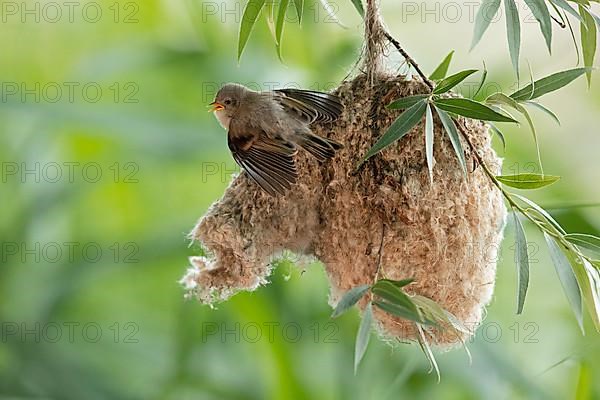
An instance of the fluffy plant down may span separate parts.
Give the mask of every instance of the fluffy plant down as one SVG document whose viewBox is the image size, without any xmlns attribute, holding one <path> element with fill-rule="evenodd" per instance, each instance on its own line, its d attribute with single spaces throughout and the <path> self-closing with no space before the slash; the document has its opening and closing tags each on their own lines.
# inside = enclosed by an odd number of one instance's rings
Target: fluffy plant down
<svg viewBox="0 0 600 400">
<path fill-rule="evenodd" d="M 338 141 L 345 146 L 331 161 L 320 164 L 306 152 L 299 151 L 297 157 L 299 181 L 284 197 L 272 197 L 265 193 L 243 171 L 233 179 L 222 198 L 211 206 L 190 234 L 192 239 L 200 242 L 210 256 L 190 258 L 192 266 L 181 281 L 191 295 L 206 303 L 224 300 L 241 290 L 254 290 L 266 282 L 271 271 L 270 260 L 285 249 L 323 261 L 330 283 L 330 304 L 335 306 L 343 293 L 357 285 L 373 283 L 381 260 L 380 278 L 399 279 L 414 278 L 415 282 L 406 287 L 406 293 L 428 296 L 457 317 L 471 331 L 481 322 L 485 305 L 490 301 L 494 286 L 497 250 L 500 244 L 506 213 L 502 197 L 467 152 L 471 169 L 464 175 L 448 138 L 434 112 L 435 129 L 433 183 L 430 182 L 425 153 L 424 120 L 416 125 L 410 133 L 356 170 L 358 161 L 399 115 L 398 111 L 389 110 L 384 107 L 396 98 L 428 92 L 422 82 L 388 74 L 378 74 L 372 85 L 362 73 L 352 80 L 344 81 L 335 91 L 345 106 L 344 114 L 334 123 L 314 126 L 315 133 Z M 374 316 L 379 332 L 386 338 L 410 340 L 417 338 L 414 323 L 391 316 L 374 307 Z M 500 171 L 501 162 L 491 147 L 491 140 L 485 125 L 478 121 L 466 120 L 465 125 L 469 137 L 487 164 Z M 434 330 L 429 333 L 430 342 L 447 348 L 466 339 L 456 332 Z M 366 305 L 367 298 L 358 304 L 361 309 Z"/>
</svg>

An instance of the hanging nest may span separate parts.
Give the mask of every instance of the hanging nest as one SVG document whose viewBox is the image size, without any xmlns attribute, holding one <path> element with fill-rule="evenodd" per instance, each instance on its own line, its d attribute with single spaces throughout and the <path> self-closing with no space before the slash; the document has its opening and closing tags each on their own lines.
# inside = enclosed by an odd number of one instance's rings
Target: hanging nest
<svg viewBox="0 0 600 400">
<path fill-rule="evenodd" d="M 191 257 L 192 265 L 182 282 L 201 301 L 208 303 L 224 300 L 240 290 L 253 290 L 266 282 L 271 270 L 270 259 L 285 250 L 315 257 L 324 263 L 331 287 L 330 304 L 335 305 L 345 291 L 362 284 L 372 284 L 381 260 L 381 274 L 390 279 L 414 278 L 415 282 L 406 288 L 406 292 L 430 297 L 468 327 L 473 328 L 481 322 L 484 306 L 491 300 L 495 276 L 497 250 L 501 240 L 506 213 L 501 195 L 477 166 L 465 177 L 439 120 L 434 119 L 434 176 L 431 184 L 426 163 L 423 122 L 416 125 L 410 133 L 355 171 L 357 162 L 398 116 L 398 112 L 384 107 L 396 98 L 427 92 L 427 88 L 422 82 L 384 74 L 369 77 L 363 74 L 344 82 L 335 90 L 345 107 L 343 115 L 334 123 L 313 126 L 314 133 L 344 143 L 344 148 L 330 161 L 320 164 L 306 152 L 299 152 L 296 159 L 299 173 L 298 183 L 283 197 L 271 197 L 263 191 L 243 172 L 234 178 L 221 200 L 217 201 L 200 220 L 190 235 L 204 246 L 210 257 Z M 500 170 L 501 162 L 492 149 L 486 126 L 478 121 L 465 121 L 466 133 L 486 163 Z M 414 323 L 396 318 L 375 308 L 374 316 L 384 337 L 416 339 Z M 429 339 L 433 343 L 446 346 L 465 340 L 455 332 L 435 331 Z"/>
</svg>

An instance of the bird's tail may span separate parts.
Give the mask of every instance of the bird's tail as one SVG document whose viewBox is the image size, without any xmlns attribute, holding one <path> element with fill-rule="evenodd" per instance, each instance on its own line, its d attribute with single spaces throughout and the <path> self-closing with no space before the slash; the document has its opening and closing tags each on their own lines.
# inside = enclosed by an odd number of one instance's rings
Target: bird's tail
<svg viewBox="0 0 600 400">
<path fill-rule="evenodd" d="M 343 145 L 335 141 L 318 136 L 311 133 L 303 133 L 300 137 L 300 139 L 297 144 L 310 153 L 321 162 L 333 157 L 336 151 L 344 147 Z"/>
</svg>

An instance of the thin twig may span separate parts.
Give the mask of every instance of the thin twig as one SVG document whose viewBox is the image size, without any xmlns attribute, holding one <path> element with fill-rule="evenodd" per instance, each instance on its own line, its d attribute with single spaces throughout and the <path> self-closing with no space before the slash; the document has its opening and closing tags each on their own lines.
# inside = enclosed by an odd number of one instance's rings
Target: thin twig
<svg viewBox="0 0 600 400">
<path fill-rule="evenodd" d="M 397 40 L 386 30 L 384 30 L 383 33 L 388 40 L 398 51 L 415 70 L 421 78 L 431 91 L 434 89 L 433 84 L 425 75 L 421 70 L 418 65 L 410 55 L 405 51 Z"/>
<path fill-rule="evenodd" d="M 566 24 L 563 22 L 559 20 L 555 17 L 551 15 L 552 20 L 558 24 L 560 28 L 564 29 L 565 27 L 566 29 Z"/>
</svg>

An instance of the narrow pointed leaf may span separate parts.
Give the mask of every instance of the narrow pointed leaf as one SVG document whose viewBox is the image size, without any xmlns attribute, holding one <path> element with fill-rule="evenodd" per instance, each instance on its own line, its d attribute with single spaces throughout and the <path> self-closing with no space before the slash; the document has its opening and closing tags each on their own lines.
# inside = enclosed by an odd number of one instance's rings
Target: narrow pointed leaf
<svg viewBox="0 0 600 400">
<path fill-rule="evenodd" d="M 408 295 L 404 293 L 400 287 L 388 281 L 380 280 L 372 288 L 372 293 L 389 303 L 405 309 L 409 312 L 418 316 L 418 312 L 414 304 Z"/>
<path fill-rule="evenodd" d="M 407 134 L 422 118 L 426 110 L 427 102 L 422 100 L 403 112 L 392 124 L 384 134 L 373 146 L 366 154 L 361 162 L 361 164 L 367 160 Z"/>
<path fill-rule="evenodd" d="M 400 318 L 420 323 L 424 323 L 424 322 L 420 314 L 416 310 L 414 311 L 410 310 L 405 307 L 383 301 L 375 301 L 374 305 L 389 314 Z"/>
<path fill-rule="evenodd" d="M 275 37 L 277 45 L 278 55 L 281 60 L 281 44 L 282 44 L 281 40 L 283 32 L 283 28 L 285 23 L 287 8 L 288 10 L 289 0 L 281 0 L 278 7 L 278 11 L 277 16 L 275 30 Z"/>
<path fill-rule="evenodd" d="M 441 378 L 439 368 L 436 361 L 435 357 L 430 347 L 422 327 L 417 323 L 417 328 L 419 335 L 419 343 L 422 350 L 430 363 L 431 367 L 429 372 L 435 370 L 437 376 L 438 384 Z"/>
<path fill-rule="evenodd" d="M 513 213 L 515 225 L 515 237 L 516 241 L 515 245 L 517 269 L 517 314 L 521 314 L 522 312 L 529 282 L 529 261 L 527 247 L 527 243 L 525 233 L 517 212 L 513 209 Z"/>
<path fill-rule="evenodd" d="M 302 20 L 304 4 L 304 0 L 294 0 L 294 4 L 296 11 L 298 19 L 298 23 L 301 24 Z"/>
<path fill-rule="evenodd" d="M 540 26 L 540 29 L 545 40 L 548 49 L 551 53 L 552 29 L 551 20 L 549 11 L 547 6 L 544 0 L 525 0 L 525 2 L 535 18 L 538 22 Z"/>
<path fill-rule="evenodd" d="M 421 101 L 427 98 L 430 95 L 424 94 L 418 94 L 420 95 L 415 95 L 403 97 L 394 101 L 387 106 L 388 109 L 404 109 L 409 108 Z"/>
<path fill-rule="evenodd" d="M 429 79 L 434 80 L 439 80 L 445 78 L 454 53 L 453 49 L 444 59 L 433 72 L 429 77 Z"/>
<path fill-rule="evenodd" d="M 364 9 L 363 5 L 362 0 L 351 0 L 351 1 L 355 8 L 361 16 L 362 17 L 364 18 Z"/>
<path fill-rule="evenodd" d="M 506 148 L 506 143 L 504 135 L 494 124 L 490 123 L 489 124 L 491 131 L 497 135 L 501 142 L 505 151 Z"/>
<path fill-rule="evenodd" d="M 413 278 L 409 278 L 407 279 L 397 280 L 385 279 L 381 279 L 376 283 L 383 282 L 388 282 L 394 285 L 399 288 L 403 288 L 403 287 L 408 285 L 413 282 L 414 282 L 414 279 Z"/>
<path fill-rule="evenodd" d="M 450 90 L 461 82 L 469 76 L 478 71 L 474 69 L 462 71 L 452 75 L 445 78 L 440 82 L 438 83 L 433 92 L 435 94 L 439 94 L 444 93 Z"/>
<path fill-rule="evenodd" d="M 551 2 L 560 8 L 569 13 L 576 18 L 581 22 L 583 22 L 583 19 L 575 9 L 570 5 L 568 3 L 566 0 L 550 0 Z M 567 20 L 568 22 L 568 18 L 564 18 Z"/>
<path fill-rule="evenodd" d="M 435 105 L 442 110 L 470 118 L 487 121 L 510 122 L 516 123 L 517 121 L 507 116 L 500 114 L 484 104 L 465 98 L 443 98 L 434 100 Z"/>
<path fill-rule="evenodd" d="M 589 313 L 594 323 L 596 330 L 600 333 L 600 273 L 596 266 L 595 266 L 586 259 L 582 259 L 584 269 L 587 279 L 587 287 L 583 291 Z"/>
<path fill-rule="evenodd" d="M 364 311 L 359 328 L 355 344 L 354 374 L 356 374 L 360 363 L 366 351 L 369 342 L 370 336 L 370 332 L 372 324 L 373 318 L 372 311 L 372 307 L 371 303 L 368 303 Z"/>
<path fill-rule="evenodd" d="M 489 26 L 494 17 L 497 13 L 499 9 L 500 5 L 500 0 L 483 0 L 478 10 L 475 21 L 474 33 L 472 43 L 470 48 L 473 49 L 477 44 Z"/>
<path fill-rule="evenodd" d="M 433 184 L 433 155 L 434 133 L 434 126 L 432 113 L 430 104 L 428 103 L 426 113 L 425 136 L 426 158 L 429 173 L 430 181 Z"/>
<path fill-rule="evenodd" d="M 475 98 L 479 93 L 483 87 L 485 83 L 488 73 L 487 68 L 485 62 L 483 62 L 483 72 L 481 77 L 480 82 L 477 88 L 472 97 L 473 98 Z"/>
<path fill-rule="evenodd" d="M 593 67 L 596 50 L 597 39 L 596 34 L 596 27 L 592 15 L 583 6 L 579 5 L 579 11 L 585 22 L 580 23 L 580 29 L 582 52 L 585 67 Z M 591 68 L 586 73 L 587 82 L 589 88 L 591 84 Z"/>
<path fill-rule="evenodd" d="M 264 11 L 265 16 L 267 24 L 272 36 L 275 41 L 277 40 L 276 35 L 275 19 L 274 18 L 275 2 L 272 0 L 265 0 Z"/>
<path fill-rule="evenodd" d="M 467 170 L 466 163 L 464 156 L 464 153 L 460 139 L 458 131 L 451 117 L 444 111 L 436 106 L 436 111 L 448 136 L 450 140 L 462 170 L 466 177 Z"/>
<path fill-rule="evenodd" d="M 559 232 L 564 235 L 566 234 L 563 228 L 558 223 L 550 214 L 537 204 L 531 200 L 523 196 L 516 194 L 511 194 L 516 197 L 535 210 L 541 215 Z"/>
<path fill-rule="evenodd" d="M 597 255 L 600 255 L 600 238 L 594 235 L 575 233 L 564 235 L 565 239 L 581 248 L 587 249 L 591 251 Z"/>
<path fill-rule="evenodd" d="M 519 74 L 520 39 L 520 22 L 518 8 L 514 0 L 504 0 L 506 19 L 506 23 L 507 35 L 509 51 L 512 63 L 518 80 Z"/>
<path fill-rule="evenodd" d="M 570 263 L 560 246 L 560 244 L 553 238 L 546 233 L 543 233 L 548 246 L 553 263 L 564 291 L 575 315 L 577 321 L 582 331 L 583 331 L 583 314 L 581 292 L 578 283 L 574 274 Z"/>
<path fill-rule="evenodd" d="M 579 65 L 580 63 L 580 55 L 579 48 L 574 30 L 570 20 L 569 19 L 567 15 L 566 11 L 563 11 L 564 16 L 564 20 L 565 20 L 568 27 L 572 42 L 575 49 L 576 55 L 576 61 L 575 65 Z"/>
<path fill-rule="evenodd" d="M 515 100 L 512 98 L 500 92 L 498 92 L 490 96 L 486 99 L 486 103 L 491 104 L 500 104 L 505 105 L 514 109 L 522 114 L 526 119 L 531 130 L 536 148 L 539 166 L 542 173 L 543 173 L 543 170 L 540 151 L 539 146 L 536 129 L 532 119 L 527 109 Z"/>
<path fill-rule="evenodd" d="M 370 289 L 370 285 L 361 285 L 351 289 L 344 294 L 338 303 L 331 317 L 335 318 L 341 315 L 357 303 L 366 293 Z"/>
<path fill-rule="evenodd" d="M 560 126 L 561 124 L 559 119 L 555 113 L 540 103 L 531 101 L 525 101 L 525 104 L 535 107 L 542 111 L 548 115 Z"/>
<path fill-rule="evenodd" d="M 517 101 L 530 100 L 540 97 L 546 94 L 561 88 L 565 86 L 583 74 L 590 70 L 589 68 L 575 68 L 573 69 L 559 72 L 540 79 L 529 85 L 511 94 L 510 97 Z M 534 90 L 532 92 L 532 86 L 535 86 Z"/>
<path fill-rule="evenodd" d="M 558 181 L 560 178 L 559 176 L 549 175 L 536 174 L 532 173 L 521 173 L 523 174 L 497 176 L 496 179 L 506 185 L 512 187 L 519 189 L 538 189 L 552 184 Z"/>
<path fill-rule="evenodd" d="M 248 0 L 248 1 L 244 9 L 240 26 L 238 48 L 238 60 L 240 59 L 244 49 L 246 45 L 250 34 L 264 5 L 265 0 Z"/>
<path fill-rule="evenodd" d="M 416 295 L 411 298 L 424 317 L 424 318 L 445 328 L 450 327 L 460 332 L 469 333 L 468 329 L 463 324 L 459 322 L 455 316 L 444 309 L 437 303 L 431 299 L 420 295 Z"/>
</svg>

